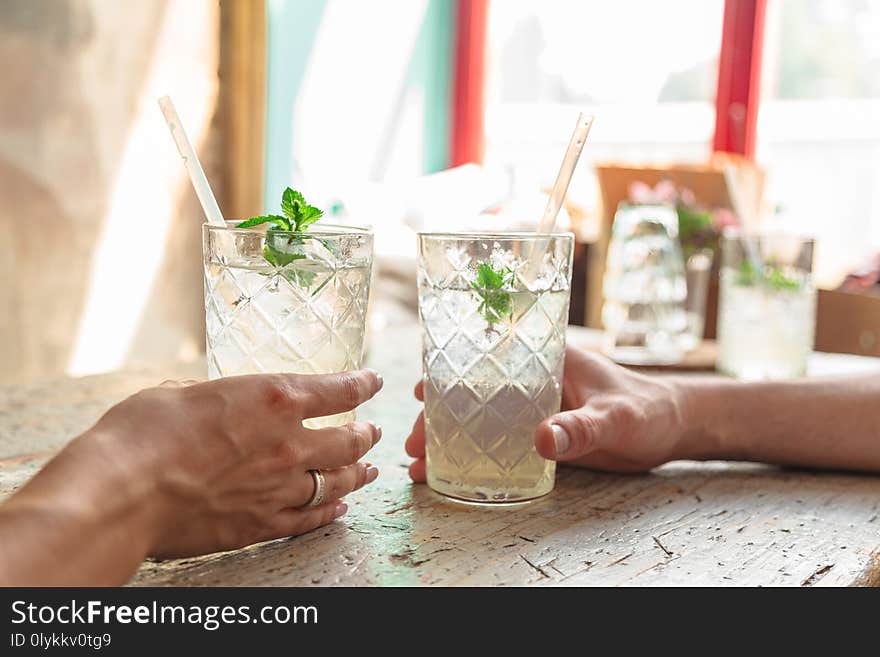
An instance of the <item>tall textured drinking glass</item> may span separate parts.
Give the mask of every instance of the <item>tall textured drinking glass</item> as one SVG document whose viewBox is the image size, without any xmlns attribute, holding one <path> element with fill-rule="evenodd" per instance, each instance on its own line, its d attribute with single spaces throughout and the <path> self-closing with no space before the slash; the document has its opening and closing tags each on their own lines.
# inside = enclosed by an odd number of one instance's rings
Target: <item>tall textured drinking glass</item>
<svg viewBox="0 0 880 657">
<path fill-rule="evenodd" d="M 237 230 L 231 222 L 226 228 L 203 225 L 203 240 L 208 378 L 257 373 L 291 372 L 296 373 L 331 373 L 361 368 L 362 362 L 366 311 L 368 302 L 372 259 L 372 234 L 362 229 L 318 225 L 306 233 L 267 231 L 262 227 Z M 354 419 L 354 412 L 306 421 L 311 428 L 342 424 Z M 273 265 L 266 254 L 272 254 Z"/>
<path fill-rule="evenodd" d="M 816 292 L 811 277 L 814 240 L 783 234 L 744 237 L 736 233 L 726 233 L 722 240 L 722 260 L 718 324 L 719 370 L 745 380 L 780 379 L 802 376 L 806 373 L 808 357 L 813 347 L 816 305 Z M 749 257 L 750 250 L 760 257 Z"/>
<path fill-rule="evenodd" d="M 603 350 L 617 362 L 639 365 L 674 364 L 682 359 L 684 350 L 682 338 L 689 326 L 685 307 L 687 290 L 683 259 L 678 238 L 678 218 L 674 208 L 661 205 L 629 205 L 621 204 L 615 215 L 603 283 L 604 303 L 601 316 L 605 329 Z"/>
<path fill-rule="evenodd" d="M 423 332 L 423 361 L 428 485 L 444 495 L 473 502 L 515 502 L 539 497 L 553 490 L 556 464 L 541 457 L 533 446 L 536 425 L 560 409 L 562 372 L 570 293 L 573 235 L 555 234 L 538 238 L 532 233 L 472 234 L 419 234 L 419 311 Z M 526 263 L 535 246 L 547 248 L 525 274 Z"/>
</svg>

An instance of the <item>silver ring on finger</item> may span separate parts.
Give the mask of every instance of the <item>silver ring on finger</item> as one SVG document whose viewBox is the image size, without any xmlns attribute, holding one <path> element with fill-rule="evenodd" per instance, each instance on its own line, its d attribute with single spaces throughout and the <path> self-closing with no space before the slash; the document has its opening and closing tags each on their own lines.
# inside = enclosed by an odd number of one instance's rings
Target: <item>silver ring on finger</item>
<svg viewBox="0 0 880 657">
<path fill-rule="evenodd" d="M 307 470 L 314 480 L 315 488 L 314 493 L 310 500 L 304 505 L 307 507 L 314 507 L 323 503 L 326 490 L 326 484 L 324 474 L 318 469 Z"/>
</svg>

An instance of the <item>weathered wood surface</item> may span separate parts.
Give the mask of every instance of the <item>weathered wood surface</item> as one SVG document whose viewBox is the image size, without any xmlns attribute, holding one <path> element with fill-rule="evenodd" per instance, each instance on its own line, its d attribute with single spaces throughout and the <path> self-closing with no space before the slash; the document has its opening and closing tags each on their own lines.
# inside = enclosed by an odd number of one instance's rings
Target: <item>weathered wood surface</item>
<svg viewBox="0 0 880 657">
<path fill-rule="evenodd" d="M 813 586 L 880 584 L 880 477 L 798 471 L 748 464 L 677 462 L 645 475 L 614 475 L 562 468 L 552 495 L 524 506 L 482 508 L 448 501 L 424 487 L 409 484 L 402 442 L 419 407 L 410 392 L 419 374 L 418 335 L 412 326 L 385 332 L 373 347 L 371 364 L 385 373 L 386 389 L 363 409 L 361 417 L 382 423 L 385 437 L 369 458 L 381 468 L 380 480 L 349 497 L 350 511 L 342 520 L 304 536 L 196 559 L 145 563 L 133 582 L 140 585 L 771 585 Z M 0 469 L 0 492 L 10 493 L 42 463 L 45 457 L 10 458 L 56 448 L 99 416 L 108 405 L 139 388 L 165 379 L 193 376 L 193 367 L 52 382 L 46 385 L 0 389 L 0 457 L 8 458 Z M 880 367 L 880 360 L 816 356 L 813 371 L 831 372 Z M 591 342 L 592 335 L 577 331 L 571 341 Z"/>
</svg>

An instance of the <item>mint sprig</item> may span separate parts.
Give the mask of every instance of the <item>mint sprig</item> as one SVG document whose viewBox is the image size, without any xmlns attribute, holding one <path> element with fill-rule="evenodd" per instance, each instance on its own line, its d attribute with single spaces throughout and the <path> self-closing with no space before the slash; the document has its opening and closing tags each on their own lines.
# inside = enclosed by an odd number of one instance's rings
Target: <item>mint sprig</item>
<svg viewBox="0 0 880 657">
<path fill-rule="evenodd" d="M 236 225 L 237 228 L 246 228 L 269 223 L 274 224 L 268 230 L 294 232 L 304 232 L 312 224 L 319 220 L 323 215 L 323 211 L 314 206 L 308 204 L 301 193 L 287 186 L 282 195 L 281 207 L 283 215 L 272 214 L 253 217 Z"/>
<path fill-rule="evenodd" d="M 283 193 L 281 203 L 282 211 L 287 218 L 295 224 L 292 230 L 299 232 L 303 232 L 312 224 L 319 220 L 323 215 L 323 211 L 315 207 L 308 204 L 301 193 L 288 187 Z"/>
<path fill-rule="evenodd" d="M 273 229 L 277 230 L 291 230 L 290 225 L 290 221 L 287 217 L 278 215 L 265 215 L 253 217 L 236 225 L 236 228 L 247 228 L 267 223 L 274 223 Z"/>
<path fill-rule="evenodd" d="M 503 288 L 512 284 L 514 276 L 513 270 L 507 267 L 496 269 L 489 263 L 478 264 L 476 280 L 470 283 L 480 301 L 478 311 L 486 320 L 490 328 L 503 319 L 512 319 L 513 305 L 512 295 Z"/>
<path fill-rule="evenodd" d="M 736 284 L 740 286 L 751 286 L 761 283 L 774 290 L 785 290 L 794 291 L 799 289 L 801 285 L 799 281 L 789 276 L 781 269 L 768 264 L 761 270 L 757 270 L 749 260 L 743 260 L 737 273 L 736 278 Z"/>
<path fill-rule="evenodd" d="M 323 211 L 314 206 L 309 205 L 301 193 L 287 186 L 282 195 L 281 205 L 282 215 L 272 214 L 253 217 L 236 225 L 237 228 L 247 228 L 265 224 L 272 224 L 267 230 L 263 254 L 266 261 L 275 267 L 283 267 L 294 261 L 307 258 L 303 247 L 304 237 L 300 235 L 292 235 L 288 233 L 303 233 L 323 216 Z M 313 272 L 286 270 L 281 273 L 285 278 L 306 288 L 310 287 L 316 276 Z"/>
</svg>

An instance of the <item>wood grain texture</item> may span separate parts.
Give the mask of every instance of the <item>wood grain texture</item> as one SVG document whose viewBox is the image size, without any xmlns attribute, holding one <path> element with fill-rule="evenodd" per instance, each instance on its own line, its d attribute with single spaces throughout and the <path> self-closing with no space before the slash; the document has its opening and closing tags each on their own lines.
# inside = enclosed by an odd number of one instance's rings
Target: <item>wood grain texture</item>
<svg viewBox="0 0 880 657">
<path fill-rule="evenodd" d="M 378 481 L 349 497 L 350 511 L 343 519 L 307 535 L 199 558 L 145 563 L 134 580 L 135 585 L 414 585 L 722 585 L 807 586 L 874 585 L 880 583 L 880 478 L 836 473 L 816 473 L 754 464 L 675 462 L 644 475 L 613 475 L 561 467 L 553 494 L 527 505 L 486 508 L 448 501 L 423 486 L 409 484 L 402 444 L 420 405 L 412 398 L 412 385 L 419 377 L 418 334 L 413 325 L 387 331 L 371 347 L 371 364 L 385 374 L 385 390 L 365 406 L 359 416 L 382 423 L 385 436 L 369 457 L 382 471 Z M 13 456 L 30 435 L 43 450 L 64 443 L 62 432 L 83 424 L 97 412 L 99 403 L 149 379 L 191 377 L 191 367 L 178 372 L 97 377 L 46 385 L 50 403 L 38 401 L 37 390 L 0 389 L 0 408 L 14 397 L 20 405 L 14 430 L 0 416 L 0 455 Z M 45 457 L 12 459 L 0 464 L 0 492 L 8 493 L 34 473 Z M 591 337 L 576 330 L 571 339 L 588 341 Z M 54 396 L 48 390 L 54 386 L 66 393 Z M 836 370 L 848 367 L 836 360 Z"/>
<path fill-rule="evenodd" d="M 263 210 L 263 186 L 266 109 L 267 55 L 267 20 L 264 0 L 221 0 L 220 77 L 221 86 L 220 109 L 224 139 L 224 166 L 223 175 L 224 205 L 222 209 L 226 218 L 244 218 L 261 214 Z"/>
<path fill-rule="evenodd" d="M 780 471 L 765 466 L 674 463 L 650 475 L 626 477 L 563 469 L 553 495 L 522 508 L 476 508 L 444 500 L 424 487 L 407 484 L 404 470 L 388 472 L 388 459 L 380 459 L 386 469 L 376 486 L 352 496 L 352 510 L 345 520 L 306 536 L 197 560 L 145 565 L 137 579 L 138 584 L 167 585 L 762 585 L 816 586 L 863 584 L 866 569 L 873 573 L 872 551 L 877 545 L 880 484 L 876 479 Z"/>
</svg>

